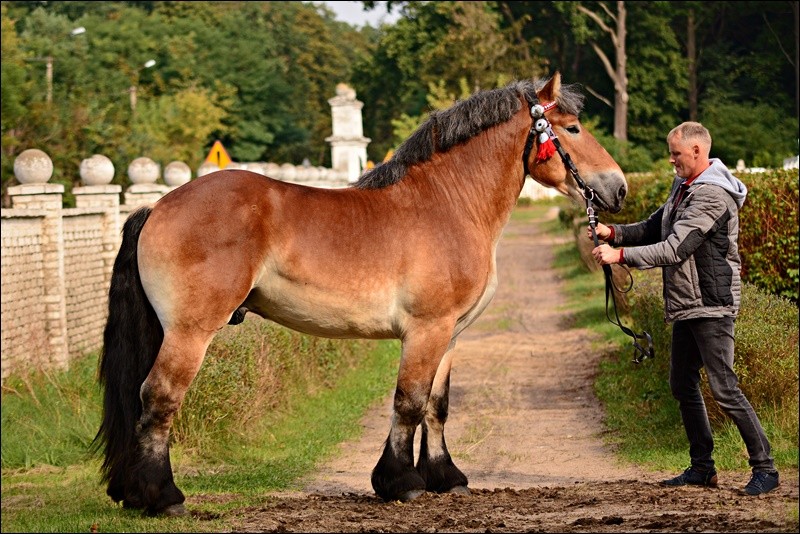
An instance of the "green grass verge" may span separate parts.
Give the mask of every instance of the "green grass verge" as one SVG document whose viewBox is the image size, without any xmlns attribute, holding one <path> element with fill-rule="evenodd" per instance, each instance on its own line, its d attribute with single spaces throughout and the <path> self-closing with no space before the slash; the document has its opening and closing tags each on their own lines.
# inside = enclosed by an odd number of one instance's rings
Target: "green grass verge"
<svg viewBox="0 0 800 534">
<path fill-rule="evenodd" d="M 303 389 L 292 390 L 284 397 L 290 409 L 277 410 L 259 420 L 240 443 L 232 439 L 226 442 L 225 455 L 210 456 L 175 444 L 172 449 L 173 467 L 177 484 L 190 496 L 198 496 L 200 503 L 191 505 L 192 515 L 188 517 L 164 519 L 143 517 L 141 512 L 124 509 L 110 500 L 99 480 L 100 459 L 87 457 L 86 450 L 99 425 L 100 395 L 94 379 L 96 355 L 76 361 L 69 371 L 12 380 L 4 388 L 2 406 L 2 532 L 87 532 L 95 528 L 101 532 L 185 532 L 220 531 L 230 528 L 230 516 L 221 519 L 220 512 L 252 504 L 252 497 L 266 492 L 292 488 L 298 479 L 330 455 L 340 441 L 356 436 L 360 429 L 359 420 L 368 408 L 391 391 L 396 376 L 400 345 L 396 340 L 364 343 L 369 350 L 357 365 L 330 379 L 328 386 L 309 393 Z"/>
</svg>

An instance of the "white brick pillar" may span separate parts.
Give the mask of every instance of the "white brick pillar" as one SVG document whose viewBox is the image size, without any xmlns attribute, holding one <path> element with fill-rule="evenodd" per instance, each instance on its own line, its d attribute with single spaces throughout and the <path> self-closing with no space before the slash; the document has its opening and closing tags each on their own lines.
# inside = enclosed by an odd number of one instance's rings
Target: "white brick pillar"
<svg viewBox="0 0 800 534">
<path fill-rule="evenodd" d="M 106 287 L 110 287 L 111 274 L 121 239 L 120 214 L 120 194 L 122 190 L 121 185 L 96 185 L 92 186 L 78 187 L 72 189 L 76 200 L 76 208 L 100 208 L 104 211 L 102 225 L 103 253 L 102 251 Z"/>
<path fill-rule="evenodd" d="M 14 174 L 21 185 L 8 187 L 8 192 L 14 209 L 37 211 L 42 214 L 42 250 L 44 289 L 43 301 L 46 312 L 46 326 L 50 361 L 54 366 L 65 368 L 69 365 L 66 313 L 62 207 L 64 185 L 47 183 L 52 175 L 53 167 L 50 159 L 42 150 L 30 149 L 21 153 L 16 159 L 14 165 Z"/>
<path fill-rule="evenodd" d="M 336 88 L 336 96 L 328 100 L 332 110 L 332 135 L 324 140 L 331 144 L 332 170 L 346 173 L 348 181 L 352 182 L 358 179 L 367 165 L 367 155 L 366 148 L 371 139 L 363 136 L 363 127 L 362 114 L 363 102 L 356 100 L 356 91 L 345 84 L 339 83 Z"/>
<path fill-rule="evenodd" d="M 79 170 L 83 186 L 73 188 L 77 208 L 99 208 L 104 211 L 102 232 L 103 240 L 103 259 L 106 287 L 110 287 L 110 283 L 113 266 L 121 241 L 120 208 L 120 195 L 123 188 L 119 185 L 112 185 L 115 169 L 110 159 L 102 155 L 96 154 L 82 161 Z"/>
<path fill-rule="evenodd" d="M 158 184 L 156 182 L 160 176 L 160 166 L 148 157 L 140 157 L 132 161 L 128 168 L 128 175 L 133 185 L 127 188 L 124 194 L 125 204 L 131 208 L 141 205 L 152 204 L 158 201 L 169 189 L 168 185 Z"/>
</svg>

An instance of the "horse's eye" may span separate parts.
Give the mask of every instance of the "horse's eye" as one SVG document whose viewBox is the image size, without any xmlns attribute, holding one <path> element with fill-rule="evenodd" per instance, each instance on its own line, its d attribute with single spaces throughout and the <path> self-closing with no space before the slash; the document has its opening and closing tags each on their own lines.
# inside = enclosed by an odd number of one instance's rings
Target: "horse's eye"
<svg viewBox="0 0 800 534">
<path fill-rule="evenodd" d="M 580 133 L 580 128 L 576 125 L 572 125 L 574 126 L 570 126 L 566 127 L 566 129 L 569 133 L 574 134 L 576 134 Z"/>
</svg>

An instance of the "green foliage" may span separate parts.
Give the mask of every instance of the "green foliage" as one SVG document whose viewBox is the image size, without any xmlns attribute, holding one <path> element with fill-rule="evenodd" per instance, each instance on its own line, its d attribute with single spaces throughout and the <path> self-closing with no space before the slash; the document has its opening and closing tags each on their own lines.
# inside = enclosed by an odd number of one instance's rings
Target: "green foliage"
<svg viewBox="0 0 800 534">
<path fill-rule="evenodd" d="M 734 368 L 739 379 L 741 388 L 753 406 L 774 408 L 778 413 L 783 413 L 787 422 L 793 424 L 793 435 L 798 436 L 798 385 L 800 378 L 798 367 L 798 318 L 798 305 L 782 297 L 768 293 L 751 284 L 744 284 L 740 312 L 736 324 L 736 356 Z M 718 408 L 715 414 L 709 413 L 710 418 L 716 414 L 718 421 L 724 417 Z"/>
<path fill-rule="evenodd" d="M 144 102 L 137 107 L 131 135 L 138 140 L 136 152 L 147 156 L 156 161 L 169 162 L 176 160 L 185 162 L 197 167 L 206 157 L 204 147 L 208 139 L 217 134 L 223 134 L 228 130 L 223 125 L 228 119 L 227 109 L 230 105 L 230 101 L 225 101 L 215 94 L 205 89 L 187 88 L 173 94 L 164 95 Z"/>
<path fill-rule="evenodd" d="M 13 160 L 23 149 L 40 147 L 52 157 L 55 168 L 53 181 L 67 185 L 67 205 L 80 161 L 96 152 L 110 156 L 118 172 L 114 183 L 127 185 L 126 169 L 133 158 L 148 154 L 163 166 L 178 158 L 196 169 L 215 140 L 220 139 L 235 160 L 329 164 L 330 107 L 327 102 L 337 82 L 351 83 L 362 103 L 369 158 L 379 162 L 400 140 L 394 123 L 419 120 L 429 111 L 434 90 L 454 95 L 503 85 L 510 80 L 561 72 L 565 83 L 579 83 L 587 93 L 584 121 L 596 121 L 597 132 L 612 129 L 614 87 L 608 72 L 616 52 L 605 30 L 577 9 L 583 5 L 614 27 L 612 3 L 503 1 L 481 2 L 395 2 L 402 16 L 396 24 L 358 30 L 334 19 L 330 9 L 313 2 L 73 2 L 3 2 L 2 188 L 13 183 Z M 627 172 L 651 171 L 650 160 L 664 152 L 664 133 L 689 115 L 687 92 L 690 88 L 687 51 L 689 12 L 695 13 L 697 93 L 701 118 L 714 131 L 716 155 L 731 163 L 743 158 L 751 166 L 771 166 L 797 151 L 796 68 L 785 53 L 796 41 L 791 2 L 739 2 L 735 9 L 713 3 L 628 2 L 626 28 L 629 144 L 597 136 Z M 53 56 L 53 106 L 46 106 L 45 56 Z M 130 108 L 130 89 L 135 85 L 138 99 L 136 114 Z M 77 25 L 88 29 L 83 35 L 69 36 Z M 145 70 L 142 63 L 151 58 L 158 64 Z"/>
<path fill-rule="evenodd" d="M 627 20 L 627 72 L 630 97 L 628 111 L 628 139 L 647 155 L 666 153 L 665 135 L 677 122 L 682 110 L 686 105 L 688 85 L 687 75 L 687 60 L 681 46 L 684 35 L 673 31 L 667 21 L 678 17 L 676 6 L 668 2 L 625 2 L 628 9 Z M 641 165 L 637 167 L 622 167 L 626 171 L 649 171 L 652 167 Z"/>
<path fill-rule="evenodd" d="M 51 3 L 3 2 L 3 190 L 13 182 L 13 158 L 27 148 L 40 148 L 50 155 L 55 167 L 53 182 L 66 184 L 65 204 L 70 205 L 72 185 L 80 179 L 77 171 L 81 160 L 99 152 L 110 157 L 117 171 L 114 183 L 127 184 L 126 168 L 135 157 L 149 156 L 163 166 L 178 159 L 197 169 L 213 142 L 220 138 L 235 161 L 289 161 L 298 164 L 307 156 L 315 164 L 324 164 L 331 153 L 324 138 L 330 134 L 330 99 L 336 83 L 349 80 L 352 65 L 365 54 L 367 43 L 357 31 L 331 19 L 324 9 L 311 3 L 289 2 L 160 2 L 156 3 L 92 2 Z M 53 56 L 53 104 L 46 104 L 45 62 L 33 59 Z M 79 25 L 87 28 L 84 34 L 72 37 L 70 31 Z M 137 104 L 134 112 L 130 87 L 136 87 Z M 157 62 L 153 69 L 142 66 L 151 58 Z"/>
<path fill-rule="evenodd" d="M 740 236 L 739 240 L 743 279 L 752 283 L 772 293 L 791 299 L 797 304 L 800 293 L 800 277 L 798 229 L 799 182 L 797 169 L 769 171 L 755 174 L 742 174 L 738 176 L 748 187 L 747 199 L 740 211 Z"/>
<path fill-rule="evenodd" d="M 798 119 L 796 115 L 786 114 L 785 110 L 768 103 L 754 103 L 728 100 L 727 98 L 710 98 L 703 103 L 700 120 L 713 134 L 712 156 L 718 157 L 724 161 L 733 162 L 743 159 L 748 167 L 760 166 L 774 168 L 781 168 L 784 159 L 797 154 L 798 146 Z"/>
<path fill-rule="evenodd" d="M 648 150 L 629 141 L 622 141 L 614 137 L 606 132 L 599 126 L 597 118 L 586 117 L 582 119 L 582 123 L 606 150 L 618 164 L 624 173 L 639 172 L 644 172 L 652 170 L 654 166 L 652 157 Z"/>
</svg>

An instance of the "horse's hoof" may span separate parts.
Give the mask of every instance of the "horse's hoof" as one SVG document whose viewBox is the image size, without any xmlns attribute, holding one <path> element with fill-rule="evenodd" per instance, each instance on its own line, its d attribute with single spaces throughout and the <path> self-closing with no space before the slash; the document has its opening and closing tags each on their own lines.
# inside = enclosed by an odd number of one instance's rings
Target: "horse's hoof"
<svg viewBox="0 0 800 534">
<path fill-rule="evenodd" d="M 467 486 L 456 486 L 447 491 L 447 493 L 449 493 L 459 495 L 463 495 L 467 496 L 472 494 Z"/>
<path fill-rule="evenodd" d="M 159 515 L 166 517 L 177 517 L 186 515 L 187 511 L 183 503 L 182 503 L 169 506 L 161 511 Z"/>
<path fill-rule="evenodd" d="M 425 490 L 416 489 L 414 490 L 410 490 L 400 495 L 397 499 L 401 502 L 409 502 L 416 499 L 425 493 Z"/>
</svg>

